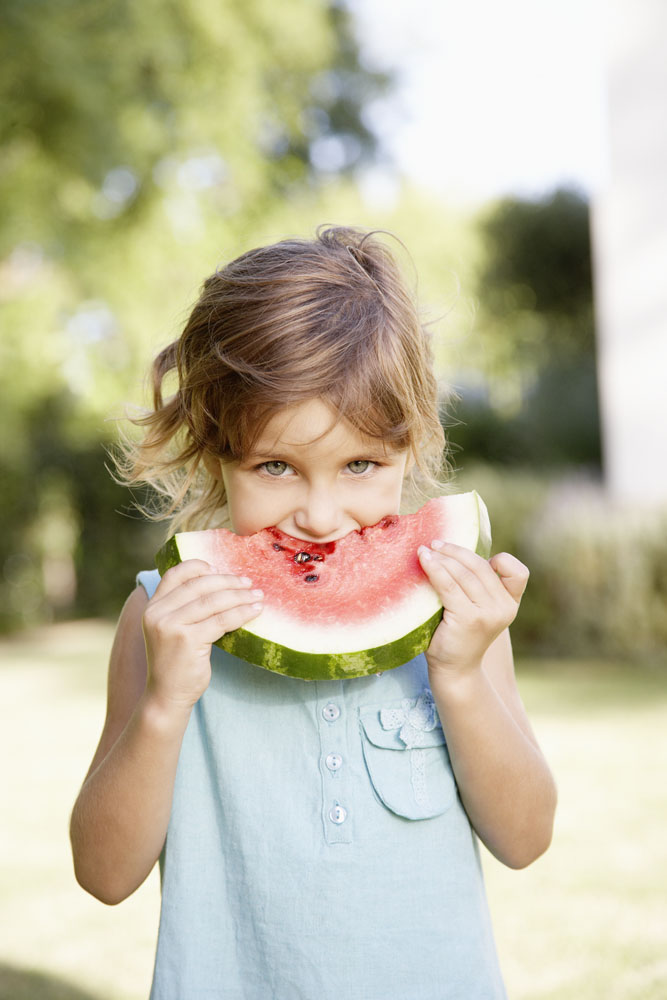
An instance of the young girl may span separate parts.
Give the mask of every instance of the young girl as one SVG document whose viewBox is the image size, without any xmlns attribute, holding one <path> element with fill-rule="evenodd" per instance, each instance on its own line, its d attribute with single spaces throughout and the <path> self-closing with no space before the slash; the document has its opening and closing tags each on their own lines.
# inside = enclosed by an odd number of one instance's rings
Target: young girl
<svg viewBox="0 0 667 1000">
<path fill-rule="evenodd" d="M 162 906 L 152 1000 L 478 1000 L 505 997 L 493 942 L 478 855 L 477 836 L 500 861 L 517 868 L 531 863 L 550 843 L 555 802 L 554 784 L 517 693 L 507 627 L 515 617 L 529 573 L 506 552 L 487 560 L 436 538 L 420 551 L 421 565 L 442 599 L 445 612 L 426 655 L 380 675 L 343 681 L 307 682 L 269 673 L 211 646 L 222 634 L 251 620 L 262 608 L 261 580 L 220 575 L 204 561 L 186 561 L 163 575 L 143 571 L 122 612 L 110 660 L 107 714 L 101 740 L 73 811 L 71 833 L 77 878 L 87 890 L 108 904 L 122 901 L 142 883 L 159 858 L 162 878 Z M 376 234 L 334 227 L 310 241 L 290 240 L 248 252 L 208 279 L 179 341 L 164 349 L 154 364 L 154 410 L 143 419 L 144 437 L 130 455 L 125 480 L 150 483 L 164 500 L 171 532 L 226 524 L 242 535 L 275 525 L 296 538 L 327 543 L 399 511 L 405 485 L 440 468 L 443 444 L 428 345 L 416 307 L 389 252 Z M 172 396 L 163 396 L 164 379 L 175 374 Z"/>
</svg>

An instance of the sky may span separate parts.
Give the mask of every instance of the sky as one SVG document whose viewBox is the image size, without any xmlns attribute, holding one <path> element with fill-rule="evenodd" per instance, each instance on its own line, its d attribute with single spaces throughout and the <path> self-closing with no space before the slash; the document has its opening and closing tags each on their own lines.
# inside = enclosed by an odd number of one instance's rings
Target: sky
<svg viewBox="0 0 667 1000">
<path fill-rule="evenodd" d="M 444 196 L 474 203 L 507 193 L 536 196 L 560 184 L 572 184 L 592 194 L 606 176 L 602 12 L 603 0 L 350 0 L 350 5 L 357 13 L 361 43 L 371 64 L 398 70 L 398 85 L 391 100 L 370 108 L 371 121 L 380 132 L 401 173 Z"/>
</svg>

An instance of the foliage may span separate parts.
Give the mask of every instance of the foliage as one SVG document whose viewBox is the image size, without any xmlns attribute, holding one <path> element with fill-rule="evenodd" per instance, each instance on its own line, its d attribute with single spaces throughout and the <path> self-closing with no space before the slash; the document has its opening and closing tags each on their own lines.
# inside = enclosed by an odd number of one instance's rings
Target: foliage
<svg viewBox="0 0 667 1000">
<path fill-rule="evenodd" d="M 104 466 L 108 456 L 101 442 L 94 437 L 72 439 L 66 426 L 72 415 L 72 398 L 62 395 L 37 402 L 25 424 L 26 455 L 21 463 L 0 463 L 3 488 L 0 492 L 0 517 L 9 529 L 0 535 L 0 564 L 5 568 L 0 582 L 0 630 L 70 614 L 74 606 L 79 615 L 116 615 L 124 597 L 132 589 L 134 571 L 153 564 L 153 556 L 160 543 L 159 533 L 133 516 L 127 491 L 116 485 Z"/>
<path fill-rule="evenodd" d="M 147 341 L 170 323 L 205 273 L 213 269 L 224 246 L 239 245 L 278 200 L 372 159 L 376 142 L 364 121 L 364 105 L 388 85 L 388 76 L 363 68 L 348 8 L 332 0 L 284 0 L 279 15 L 266 0 L 187 0 L 183 2 L 103 0 L 84 5 L 78 0 L 9 0 L 0 9 L 0 140 L 5 151 L 0 176 L 0 306 L 5 334 L 0 375 L 0 395 L 20 433 L 23 403 L 62 387 L 75 392 L 83 421 L 106 414 L 118 399 L 124 399 L 145 358 Z"/>
<path fill-rule="evenodd" d="M 581 465 L 597 469 L 600 464 L 600 420 L 597 402 L 597 371 L 595 358 L 591 355 L 581 359 L 555 359 L 544 368 L 532 389 L 526 394 L 521 403 L 506 410 L 493 405 L 487 394 L 476 393 L 469 387 L 462 389 L 460 398 L 443 415 L 455 461 L 478 460 L 500 464 L 526 464 L 544 469 L 557 465 L 563 467 Z"/>
<path fill-rule="evenodd" d="M 518 370 L 530 375 L 554 359 L 565 357 L 579 359 L 589 355 L 594 348 L 591 254 L 588 204 L 584 197 L 572 191 L 560 189 L 540 200 L 505 199 L 482 216 L 480 223 L 485 252 L 478 283 L 481 312 L 480 333 L 488 359 L 495 371 Z"/>
<path fill-rule="evenodd" d="M 565 484 L 552 494 L 530 529 L 526 540 L 531 562 L 550 610 L 550 620 L 545 626 L 542 645 L 554 651 L 577 648 L 582 654 L 664 660 L 667 647 L 667 509 L 643 510 L 609 504 L 599 488 L 585 482 Z"/>
<path fill-rule="evenodd" d="M 78 0 L 5 0 L 0 23 L 0 137 L 5 153 L 0 192 L 6 211 L 0 231 L 0 254 L 23 241 L 36 241 L 55 254 L 60 244 L 67 254 L 96 230 L 115 238 L 129 225 L 137 224 L 174 169 L 194 188 L 214 188 L 211 210 L 226 213 L 235 205 L 246 220 L 278 192 L 313 175 L 312 151 L 320 144 L 319 164 L 327 169 L 323 139 L 338 154 L 332 171 L 349 168 L 373 152 L 374 138 L 362 120 L 362 105 L 386 86 L 387 77 L 362 68 L 348 10 L 330 0 L 284 0 L 279 12 L 265 0 L 166 0 L 145 0 L 139 5 L 126 0 L 99 0 L 86 4 Z"/>
<path fill-rule="evenodd" d="M 156 346 L 173 337 L 200 281 L 221 259 L 244 250 L 281 200 L 292 199 L 373 159 L 376 140 L 365 123 L 364 107 L 388 86 L 388 75 L 370 71 L 361 61 L 350 9 L 336 0 L 285 0 L 278 9 L 266 0 L 148 0 L 138 5 L 125 0 L 7 0 L 0 9 L 0 132 L 4 153 L 0 173 L 0 322 L 0 413 L 6 445 L 1 462 L 3 532 L 0 550 L 1 626 L 65 613 L 98 614 L 114 610 L 130 584 L 127 567 L 152 556 L 154 534 L 117 511 L 129 502 L 104 471 L 104 450 L 115 434 L 107 419 L 140 394 L 137 382 Z"/>
<path fill-rule="evenodd" d="M 539 474 L 526 468 L 504 468 L 471 464 L 456 482 L 460 488 L 477 488 L 489 506 L 495 551 L 510 551 L 527 564 L 532 575 L 512 632 L 516 648 L 523 653 L 613 657 L 665 663 L 667 639 L 667 508 L 639 509 L 610 502 L 599 482 L 582 472 L 559 474 L 557 470 Z"/>
<path fill-rule="evenodd" d="M 467 362 L 485 377 L 464 380 L 451 438 L 464 454 L 492 461 L 534 463 L 546 467 L 552 464 L 582 463 L 600 466 L 600 434 L 597 389 L 588 207 L 584 198 L 572 191 L 560 190 L 541 200 L 505 199 L 480 219 L 481 240 L 485 250 L 478 277 L 479 312 Z"/>
<path fill-rule="evenodd" d="M 487 262 L 481 277 L 486 307 L 494 316 L 500 317 L 506 310 L 528 305 L 542 316 L 559 318 L 562 322 L 553 328 L 550 344 L 543 344 L 544 349 L 555 348 L 560 352 L 568 347 L 578 353 L 593 346 L 593 330 L 591 324 L 591 252 L 587 201 L 573 190 L 560 189 L 540 200 L 507 199 L 500 202 L 481 222 L 487 250 Z"/>
</svg>

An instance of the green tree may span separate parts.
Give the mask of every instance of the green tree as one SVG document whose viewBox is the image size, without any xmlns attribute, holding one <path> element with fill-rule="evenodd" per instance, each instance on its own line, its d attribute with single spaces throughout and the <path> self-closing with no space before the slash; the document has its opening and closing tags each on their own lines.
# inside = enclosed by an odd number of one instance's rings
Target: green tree
<svg viewBox="0 0 667 1000">
<path fill-rule="evenodd" d="M 482 217 L 479 225 L 485 253 L 478 279 L 479 308 L 471 360 L 486 378 L 481 393 L 465 392 L 456 413 L 461 423 L 451 430 L 452 440 L 468 454 L 491 460 L 548 464 L 570 462 L 600 465 L 600 438 L 597 391 L 589 216 L 587 201 L 575 191 L 559 190 L 540 200 L 505 199 Z"/>
<path fill-rule="evenodd" d="M 224 257 L 244 249 L 277 203 L 352 171 L 375 154 L 375 138 L 364 123 L 364 105 L 388 87 L 388 76 L 364 69 L 347 4 L 328 0 L 206 0 L 6 0 L 0 7 L 0 324 L 0 415 L 6 447 L 0 459 L 2 534 L 0 542 L 0 617 L 7 623 L 54 611 L 66 613 L 72 564 L 78 580 L 77 609 L 90 613 L 109 610 L 110 595 L 128 590 L 122 553 L 136 551 L 136 526 L 116 512 L 128 502 L 111 483 L 103 489 L 92 478 L 105 480 L 103 445 L 115 437 L 115 428 L 106 421 L 126 399 L 137 399 L 140 375 L 154 349 L 172 336 L 201 279 Z M 100 585 L 100 565 L 110 580 Z"/>
<path fill-rule="evenodd" d="M 344 150 L 331 165 L 334 171 L 348 169 L 373 152 L 375 139 L 363 122 L 362 105 L 387 86 L 387 76 L 363 69 L 348 7 L 329 0 L 284 0 L 279 9 L 266 0 L 146 0 L 138 5 L 127 0 L 6 0 L 0 11 L 0 138 L 4 151 L 0 193 L 5 209 L 0 227 L 0 255 L 26 239 L 41 242 L 48 250 L 84 240 L 88 232 L 104 226 L 114 236 L 111 220 L 125 225 L 136 220 L 148 201 L 160 195 L 171 169 L 180 169 L 194 187 L 234 188 L 234 204 L 245 219 L 262 210 L 265 199 L 314 174 L 311 152 L 326 138 Z M 222 191 L 218 208 L 229 211 Z"/>
<path fill-rule="evenodd" d="M 325 177 L 351 170 L 374 154 L 374 138 L 363 122 L 363 106 L 389 84 L 386 76 L 363 69 L 348 7 L 329 0 L 285 0 L 278 9 L 266 0 L 91 0 L 7 0 L 0 8 L 0 139 L 4 152 L 0 173 L 0 305 L 5 331 L 0 388 L 16 413 L 21 400 L 52 394 L 57 379 L 81 397 L 82 408 L 103 414 L 118 390 L 123 396 L 152 335 L 163 328 L 225 246 L 243 243 L 276 202 Z"/>
</svg>

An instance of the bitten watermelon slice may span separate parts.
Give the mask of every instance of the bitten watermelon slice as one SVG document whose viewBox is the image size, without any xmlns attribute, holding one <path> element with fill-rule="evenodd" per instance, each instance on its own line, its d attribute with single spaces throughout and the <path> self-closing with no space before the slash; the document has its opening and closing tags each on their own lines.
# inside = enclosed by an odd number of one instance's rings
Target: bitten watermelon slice
<svg viewBox="0 0 667 1000">
<path fill-rule="evenodd" d="M 181 561 L 192 558 L 204 559 L 223 573 L 248 576 L 264 593 L 264 609 L 259 616 L 240 628 L 223 636 L 217 644 L 232 654 L 277 673 L 310 680 L 350 678 L 398 667 L 426 649 L 442 615 L 442 607 L 417 558 L 418 547 L 438 538 L 465 546 L 487 557 L 490 550 L 490 525 L 485 505 L 475 491 L 432 499 L 414 514 L 386 516 L 375 525 L 354 531 L 338 541 L 322 544 L 295 539 L 274 527 L 243 537 L 223 528 L 175 534 L 158 553 L 155 561 L 161 573 Z"/>
</svg>

